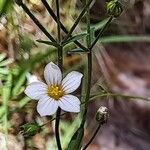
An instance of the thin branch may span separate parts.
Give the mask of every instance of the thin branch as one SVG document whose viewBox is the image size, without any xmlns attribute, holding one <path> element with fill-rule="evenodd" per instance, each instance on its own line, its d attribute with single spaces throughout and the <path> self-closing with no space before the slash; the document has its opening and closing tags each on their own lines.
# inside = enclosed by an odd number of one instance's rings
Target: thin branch
<svg viewBox="0 0 150 150">
<path fill-rule="evenodd" d="M 89 0 L 85 3 L 87 4 L 85 5 L 82 11 L 78 17 L 75 21 L 68 34 L 65 39 L 65 40 L 68 39 L 73 32 L 80 21 L 88 9 L 93 0 Z"/>
<path fill-rule="evenodd" d="M 57 21 L 57 17 L 50 6 L 49 5 L 46 0 L 41 0 L 43 4 L 46 8 L 49 13 L 54 20 L 56 23 Z M 86 51 L 87 51 L 87 48 L 80 43 L 81 42 L 75 41 L 74 42 L 75 44 L 82 49 Z M 68 31 L 61 21 L 60 22 L 60 26 L 63 31 L 67 34 L 70 33 Z M 69 36 L 72 37 L 72 35 Z"/>
<path fill-rule="evenodd" d="M 86 150 L 86 149 L 92 142 L 96 136 L 98 132 L 101 127 L 101 124 L 99 124 L 93 135 L 87 144 L 86 144 L 82 150 Z"/>
<path fill-rule="evenodd" d="M 146 98 L 141 96 L 127 95 L 120 94 L 116 93 L 105 93 L 103 94 L 98 94 L 94 96 L 93 95 L 90 99 L 90 101 L 97 98 L 102 97 L 112 96 L 113 97 L 122 97 L 130 99 L 140 99 L 148 101 L 150 101 L 150 98 Z"/>
<path fill-rule="evenodd" d="M 52 42 L 57 43 L 56 41 L 49 33 L 43 26 L 39 21 L 30 11 L 27 7 L 22 1 L 23 0 L 16 0 L 16 3 L 23 8 L 23 9 L 33 21 L 41 30 Z"/>
<path fill-rule="evenodd" d="M 60 46 L 58 46 L 58 51 L 57 49 L 58 55 L 58 65 L 62 72 L 63 72 L 63 47 L 61 45 L 61 35 L 60 20 L 60 9 L 59 0 L 56 0 L 56 4 L 57 16 L 57 23 L 58 37 L 58 41 Z M 60 137 L 59 128 L 60 118 L 61 112 L 61 108 L 59 107 L 56 114 L 55 130 L 55 134 L 57 146 L 58 150 L 62 150 L 61 142 Z"/>
<path fill-rule="evenodd" d="M 107 22 L 101 30 L 93 42 L 90 47 L 90 49 L 92 49 L 98 41 L 99 39 L 103 34 L 106 29 L 109 25 L 113 19 L 113 16 L 111 16 Z"/>
</svg>

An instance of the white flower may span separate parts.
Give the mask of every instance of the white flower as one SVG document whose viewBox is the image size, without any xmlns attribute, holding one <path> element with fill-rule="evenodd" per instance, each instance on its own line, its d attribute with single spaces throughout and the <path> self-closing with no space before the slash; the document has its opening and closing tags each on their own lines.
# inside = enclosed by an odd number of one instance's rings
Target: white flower
<svg viewBox="0 0 150 150">
<path fill-rule="evenodd" d="M 41 116 L 52 115 L 55 113 L 59 106 L 62 110 L 66 111 L 71 112 L 79 112 L 80 110 L 80 101 L 77 97 L 70 94 L 71 93 L 75 91 L 80 85 L 82 76 L 84 76 L 82 74 L 76 71 L 74 71 L 70 72 L 62 81 L 62 74 L 60 68 L 52 62 L 50 62 L 50 63 L 46 65 L 44 72 L 44 76 L 47 84 L 44 83 L 39 81 L 40 82 L 33 82 L 27 86 L 24 93 L 32 99 L 38 100 L 37 110 Z"/>
</svg>

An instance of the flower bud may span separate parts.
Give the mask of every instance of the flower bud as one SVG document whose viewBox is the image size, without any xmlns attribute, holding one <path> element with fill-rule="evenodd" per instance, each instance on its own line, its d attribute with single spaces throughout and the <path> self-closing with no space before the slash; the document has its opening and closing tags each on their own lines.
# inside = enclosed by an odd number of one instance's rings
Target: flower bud
<svg viewBox="0 0 150 150">
<path fill-rule="evenodd" d="M 115 17 L 119 17 L 121 14 L 123 10 L 123 7 L 121 3 L 117 0 L 113 0 L 107 3 L 107 13 L 111 16 Z"/>
<path fill-rule="evenodd" d="M 34 135 L 38 133 L 41 129 L 41 125 L 40 127 L 37 123 L 28 123 L 21 126 L 21 130 L 22 128 L 21 132 L 25 137 L 29 137 Z"/>
<path fill-rule="evenodd" d="M 109 116 L 109 113 L 107 108 L 103 106 L 101 106 L 98 110 L 96 114 L 96 121 L 97 121 L 101 124 L 102 124 L 106 123 Z"/>
</svg>

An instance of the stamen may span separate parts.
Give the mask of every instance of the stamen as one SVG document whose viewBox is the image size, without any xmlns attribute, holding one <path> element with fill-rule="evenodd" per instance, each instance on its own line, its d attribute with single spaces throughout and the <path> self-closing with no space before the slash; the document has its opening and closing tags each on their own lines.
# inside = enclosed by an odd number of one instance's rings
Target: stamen
<svg viewBox="0 0 150 150">
<path fill-rule="evenodd" d="M 65 93 L 62 87 L 58 85 L 51 85 L 49 86 L 48 87 L 48 96 L 49 96 L 55 100 L 59 100 L 61 97 L 65 95 Z"/>
</svg>

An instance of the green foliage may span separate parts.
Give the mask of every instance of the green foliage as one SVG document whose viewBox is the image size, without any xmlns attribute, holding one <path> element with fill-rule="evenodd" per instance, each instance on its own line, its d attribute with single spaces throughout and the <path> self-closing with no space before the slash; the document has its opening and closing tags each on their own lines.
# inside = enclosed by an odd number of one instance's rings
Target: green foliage
<svg viewBox="0 0 150 150">
<path fill-rule="evenodd" d="M 67 150 L 80 150 L 81 146 L 81 144 L 84 134 L 84 127 L 82 126 L 78 128 L 78 129 L 73 135 L 67 148 Z"/>
<path fill-rule="evenodd" d="M 64 46 L 71 43 L 71 42 L 75 42 L 76 41 L 84 38 L 87 34 L 85 33 L 81 34 L 79 34 L 69 38 L 66 40 L 62 42 L 62 46 Z"/>
<path fill-rule="evenodd" d="M 13 1 L 11 0 L 1 0 L 0 3 L 0 18 L 1 18 L 3 14 L 4 16 L 7 12 L 8 11 L 12 9 L 12 7 Z"/>
<path fill-rule="evenodd" d="M 25 52 L 30 52 L 32 48 L 34 48 L 36 46 L 34 42 L 29 36 L 25 35 L 21 35 L 20 38 L 20 48 L 19 49 L 24 51 Z"/>
<path fill-rule="evenodd" d="M 6 59 L 6 54 L 2 53 L 1 55 L 0 53 L 0 77 L 3 78 L 5 74 L 6 76 L 9 72 L 9 68 L 8 70 L 7 65 L 8 65 L 13 62 L 12 61 L 11 59 Z"/>
<path fill-rule="evenodd" d="M 37 42 L 49 45 L 56 47 L 59 45 L 54 42 L 49 41 L 37 40 Z"/>
<path fill-rule="evenodd" d="M 88 53 L 86 51 L 80 48 L 76 48 L 74 49 L 70 50 L 69 49 L 68 54 L 75 54 Z"/>
<path fill-rule="evenodd" d="M 113 36 L 109 36 L 100 38 L 99 41 L 103 43 L 119 43 L 126 42 L 124 43 L 131 42 L 150 42 L 150 36 L 140 35 L 136 36 L 138 35 L 117 35 Z"/>
<path fill-rule="evenodd" d="M 34 135 L 38 133 L 38 131 L 39 133 L 41 129 L 41 125 L 40 127 L 37 123 L 28 123 L 21 126 L 21 130 L 22 128 L 21 132 L 24 136 L 25 137 L 29 137 Z"/>
</svg>

